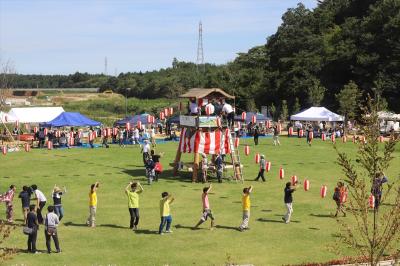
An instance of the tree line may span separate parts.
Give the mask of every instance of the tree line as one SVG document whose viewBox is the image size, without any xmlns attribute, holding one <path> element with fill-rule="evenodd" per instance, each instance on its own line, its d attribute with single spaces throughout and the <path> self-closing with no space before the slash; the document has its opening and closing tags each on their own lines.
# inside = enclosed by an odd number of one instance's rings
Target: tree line
<svg viewBox="0 0 400 266">
<path fill-rule="evenodd" d="M 132 97 L 152 99 L 161 97 L 175 98 L 189 88 L 198 87 L 219 87 L 238 97 L 236 103 L 240 109 L 259 110 L 261 106 L 267 106 L 275 118 L 284 118 L 307 107 L 322 105 L 346 115 L 350 118 L 354 117 L 359 111 L 356 103 L 368 94 L 381 98 L 382 108 L 400 112 L 398 101 L 400 97 L 400 14 L 400 0 L 320 0 L 318 6 L 313 11 L 300 4 L 287 10 L 282 17 L 282 23 L 272 36 L 267 37 L 265 45 L 253 47 L 245 53 L 241 53 L 231 62 L 221 65 L 207 64 L 200 66 L 193 63 L 180 61 L 174 58 L 171 67 L 150 72 L 121 73 L 116 77 L 97 74 L 79 73 L 68 75 L 21 75 L 13 74 L 13 87 L 41 87 L 68 88 L 98 87 L 101 91 L 110 90 Z"/>
</svg>

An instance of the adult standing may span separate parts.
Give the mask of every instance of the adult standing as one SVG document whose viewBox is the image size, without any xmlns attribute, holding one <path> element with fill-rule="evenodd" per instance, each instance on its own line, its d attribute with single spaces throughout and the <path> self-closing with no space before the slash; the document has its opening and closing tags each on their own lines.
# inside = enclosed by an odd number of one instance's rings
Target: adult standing
<svg viewBox="0 0 400 266">
<path fill-rule="evenodd" d="M 37 210 L 37 215 L 39 224 L 43 224 L 43 220 L 42 211 L 45 205 L 47 200 L 43 192 L 38 189 L 37 185 L 33 184 L 31 187 L 35 195 Z"/>
<path fill-rule="evenodd" d="M 94 148 L 94 144 L 93 146 L 94 140 L 94 135 L 95 137 L 94 131 L 92 126 L 90 126 L 89 133 L 89 138 L 88 136 L 89 140 L 89 144 L 91 148 Z"/>
<path fill-rule="evenodd" d="M 223 103 L 222 112 L 226 117 L 228 123 L 228 127 L 229 127 L 233 126 L 234 122 L 234 112 L 233 107 L 229 104 L 224 101 L 226 100 L 223 100 Z"/>
<path fill-rule="evenodd" d="M 22 208 L 22 210 L 24 218 L 24 223 L 26 226 L 27 222 L 27 216 L 30 210 L 30 205 L 31 191 L 28 186 L 23 186 L 23 190 L 19 193 L 19 198 L 21 198 Z"/>
<path fill-rule="evenodd" d="M 1 196 L 1 199 L 4 203 L 5 201 L 6 209 L 6 218 L 9 223 L 12 223 L 13 221 L 13 200 L 15 193 L 16 189 L 15 185 L 11 185 L 9 188 L 9 189 L 5 194 Z"/>
<path fill-rule="evenodd" d="M 54 210 L 55 213 L 58 217 L 60 222 L 64 215 L 64 210 L 62 204 L 61 198 L 63 194 L 64 193 L 66 193 L 66 191 L 64 187 L 64 192 L 61 189 L 55 185 L 53 189 L 52 198 L 53 198 Z"/>
<path fill-rule="evenodd" d="M 125 189 L 125 192 L 128 198 L 128 207 L 130 215 L 130 229 L 136 230 L 138 225 L 140 216 L 139 213 L 139 194 L 141 194 L 144 190 L 140 183 L 138 182 L 130 182 Z"/>
<path fill-rule="evenodd" d="M 57 227 L 59 223 L 59 219 L 57 215 L 54 212 L 54 207 L 52 206 L 48 206 L 47 211 L 48 209 L 48 214 L 46 215 L 45 226 L 45 235 L 46 241 L 47 253 L 51 254 L 51 239 L 52 237 L 56 248 L 56 253 L 60 253 L 61 251 L 59 245 L 58 235 L 57 231 Z"/>
<path fill-rule="evenodd" d="M 292 204 L 293 202 L 293 198 L 292 194 L 296 189 L 296 185 L 295 183 L 293 187 L 291 184 L 291 182 L 287 182 L 285 187 L 284 190 L 284 201 L 287 211 L 287 212 L 284 218 L 283 216 L 282 219 L 287 225 L 290 222 L 291 216 L 293 212 L 293 208 Z"/>
<path fill-rule="evenodd" d="M 95 182 L 97 183 L 91 185 L 89 195 L 89 216 L 87 220 L 87 225 L 91 227 L 95 227 L 95 223 L 96 217 L 95 219 L 97 208 L 97 190 L 99 186 L 99 182 Z"/>
<path fill-rule="evenodd" d="M 197 99 L 194 98 L 190 99 L 190 103 L 189 107 L 190 115 L 199 115 L 199 108 L 196 102 L 196 100 Z"/>
<path fill-rule="evenodd" d="M 275 125 L 273 129 L 274 130 L 273 141 L 275 147 L 278 144 L 280 147 L 279 134 L 278 125 Z"/>
<path fill-rule="evenodd" d="M 29 212 L 27 215 L 27 221 L 26 223 L 27 227 L 32 229 L 32 232 L 28 235 L 28 239 L 27 243 L 28 247 L 28 252 L 36 254 L 37 253 L 39 253 L 36 249 L 37 231 L 39 230 L 39 225 L 36 213 L 35 212 L 36 206 L 34 205 L 30 205 L 29 208 Z"/>
<path fill-rule="evenodd" d="M 214 115 L 215 111 L 215 107 L 213 103 L 211 102 L 213 101 L 209 101 L 207 105 L 206 103 L 205 110 L 209 109 L 207 110 L 209 110 L 209 115 Z"/>
<path fill-rule="evenodd" d="M 144 143 L 141 151 L 143 155 L 143 161 L 145 165 L 147 161 L 150 157 L 150 154 L 151 148 L 148 140 L 144 140 Z"/>
<path fill-rule="evenodd" d="M 253 132 L 254 142 L 257 147 L 258 144 L 260 131 L 259 133 L 259 127 L 257 126 L 255 126 L 254 133 Z"/>
</svg>

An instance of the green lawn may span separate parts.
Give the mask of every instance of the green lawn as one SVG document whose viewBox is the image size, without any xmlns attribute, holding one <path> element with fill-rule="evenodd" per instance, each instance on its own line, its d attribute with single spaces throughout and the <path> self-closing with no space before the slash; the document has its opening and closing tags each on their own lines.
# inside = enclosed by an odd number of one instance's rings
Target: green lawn
<svg viewBox="0 0 400 266">
<path fill-rule="evenodd" d="M 166 165 L 174 159 L 177 143 L 161 144 L 157 146 L 157 152 L 166 152 L 162 161 L 165 169 L 161 181 L 150 186 L 144 185 L 145 190 L 140 199 L 140 230 L 133 232 L 128 229 L 129 219 L 126 197 L 122 190 L 131 179 L 145 182 L 140 149 L 132 146 L 125 148 L 114 146 L 109 149 L 34 150 L 29 153 L 11 153 L 0 157 L 1 192 L 14 183 L 20 192 L 22 185 L 37 184 L 49 199 L 53 185 L 67 186 L 68 192 L 63 198 L 65 216 L 59 228 L 59 236 L 62 250 L 61 254 L 42 254 L 32 255 L 21 252 L 5 265 L 200 265 L 223 265 L 227 262 L 260 265 L 278 265 L 311 261 L 325 261 L 338 257 L 327 248 L 333 244 L 338 227 L 336 221 L 328 216 L 336 209 L 332 196 L 334 186 L 342 174 L 335 162 L 337 156 L 330 142 L 315 141 L 311 148 L 302 139 L 281 137 L 281 147 L 273 147 L 271 138 L 261 138 L 259 146 L 254 147 L 251 139 L 241 141 L 240 147 L 246 180 L 245 184 L 226 181 L 221 184 L 215 183 L 209 198 L 218 228 L 213 231 L 208 230 L 209 223 L 203 225 L 201 230 L 193 231 L 189 228 L 197 223 L 201 214 L 201 196 L 202 184 L 192 184 L 188 178 L 174 178 Z M 311 181 L 311 189 L 306 193 L 302 188 L 294 193 L 294 213 L 290 224 L 282 224 L 281 217 L 285 212 L 283 201 L 283 187 L 293 173 L 302 181 L 305 177 Z M 173 219 L 173 234 L 160 236 L 156 233 L 159 223 L 159 197 L 164 190 L 172 193 L 177 199 L 171 207 Z M 251 198 L 252 208 L 249 231 L 241 232 L 236 230 L 241 221 L 241 193 L 243 186 L 255 185 Z M 93 229 L 85 226 L 88 210 L 88 187 L 97 180 L 101 183 L 98 193 L 97 227 Z M 265 183 L 253 181 L 259 168 L 254 162 L 255 151 L 265 154 L 267 160 L 272 160 L 272 167 Z M 26 249 L 26 237 L 18 226 L 5 246 Z M 388 177 L 397 178 L 400 168 L 399 146 L 397 148 L 392 166 L 387 173 Z M 355 156 L 357 149 L 355 143 L 338 143 L 339 148 Z M 38 249 L 45 250 L 44 233 L 41 227 L 38 238 Z M 322 200 L 318 194 L 321 184 L 328 185 L 327 197 Z M 15 199 L 17 223 L 21 223 L 20 201 Z M 246 142 L 251 144 L 251 154 L 247 158 L 243 153 L 243 146 Z M 286 174 L 285 180 L 279 180 L 279 166 L 283 166 Z M 184 155 L 183 159 L 188 160 L 194 156 Z M 0 211 L 4 217 L 4 204 Z"/>
</svg>

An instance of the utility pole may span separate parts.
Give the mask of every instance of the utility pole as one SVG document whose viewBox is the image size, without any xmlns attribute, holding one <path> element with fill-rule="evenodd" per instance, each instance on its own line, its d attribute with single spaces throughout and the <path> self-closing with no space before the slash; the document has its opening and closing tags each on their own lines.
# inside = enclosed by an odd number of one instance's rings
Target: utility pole
<svg viewBox="0 0 400 266">
<path fill-rule="evenodd" d="M 108 62 L 107 57 L 105 57 L 104 66 L 104 75 L 107 76 L 107 72 Z"/>
<path fill-rule="evenodd" d="M 196 63 L 198 72 L 200 70 L 204 72 L 205 72 L 204 57 L 203 50 L 203 46 L 202 29 L 202 23 L 200 20 L 199 25 L 199 32 L 198 39 L 197 54 L 197 58 Z"/>
</svg>

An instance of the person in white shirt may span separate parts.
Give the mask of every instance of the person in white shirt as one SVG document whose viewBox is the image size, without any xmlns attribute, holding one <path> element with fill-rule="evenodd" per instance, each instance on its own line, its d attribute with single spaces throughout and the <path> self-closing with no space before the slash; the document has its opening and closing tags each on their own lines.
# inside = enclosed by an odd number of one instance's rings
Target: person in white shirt
<svg viewBox="0 0 400 266">
<path fill-rule="evenodd" d="M 152 126 L 150 130 L 150 140 L 153 148 L 156 147 L 155 136 L 155 130 L 153 126 Z"/>
<path fill-rule="evenodd" d="M 52 206 L 48 206 L 48 214 L 46 215 L 45 228 L 45 234 L 47 251 L 50 255 L 51 251 L 51 239 L 52 237 L 55 244 L 56 249 L 56 253 L 60 253 L 61 251 L 60 246 L 59 248 L 59 243 L 57 231 L 57 227 L 59 223 L 59 219 L 57 215 L 54 212 L 54 207 Z"/>
<path fill-rule="evenodd" d="M 139 129 L 137 128 L 135 128 L 133 134 L 133 136 L 135 144 L 139 144 L 139 140 L 140 136 L 139 133 Z"/>
<path fill-rule="evenodd" d="M 228 124 L 229 127 L 233 126 L 234 122 L 234 112 L 233 108 L 230 104 L 226 103 L 223 99 L 223 103 L 222 112 L 226 117 Z"/>
<path fill-rule="evenodd" d="M 191 99 L 190 106 L 189 104 L 190 111 L 190 115 L 197 115 L 199 114 L 199 110 L 198 106 L 196 102 L 196 99 Z"/>
<path fill-rule="evenodd" d="M 215 111 L 215 108 L 212 102 L 210 102 L 205 106 L 206 113 L 207 113 L 207 109 L 208 107 L 210 111 L 209 115 L 214 115 Z"/>
<path fill-rule="evenodd" d="M 36 203 L 37 209 L 37 216 L 39 224 L 43 224 L 43 217 L 41 212 L 46 204 L 47 199 L 46 198 L 43 192 L 40 191 L 37 187 L 35 184 L 31 186 L 33 193 L 34 191 L 36 201 L 38 202 Z"/>
<path fill-rule="evenodd" d="M 144 144 L 143 144 L 141 152 L 143 153 L 143 161 L 145 165 L 147 161 L 150 156 L 150 154 L 151 148 L 149 143 L 148 140 L 144 140 Z"/>
</svg>

